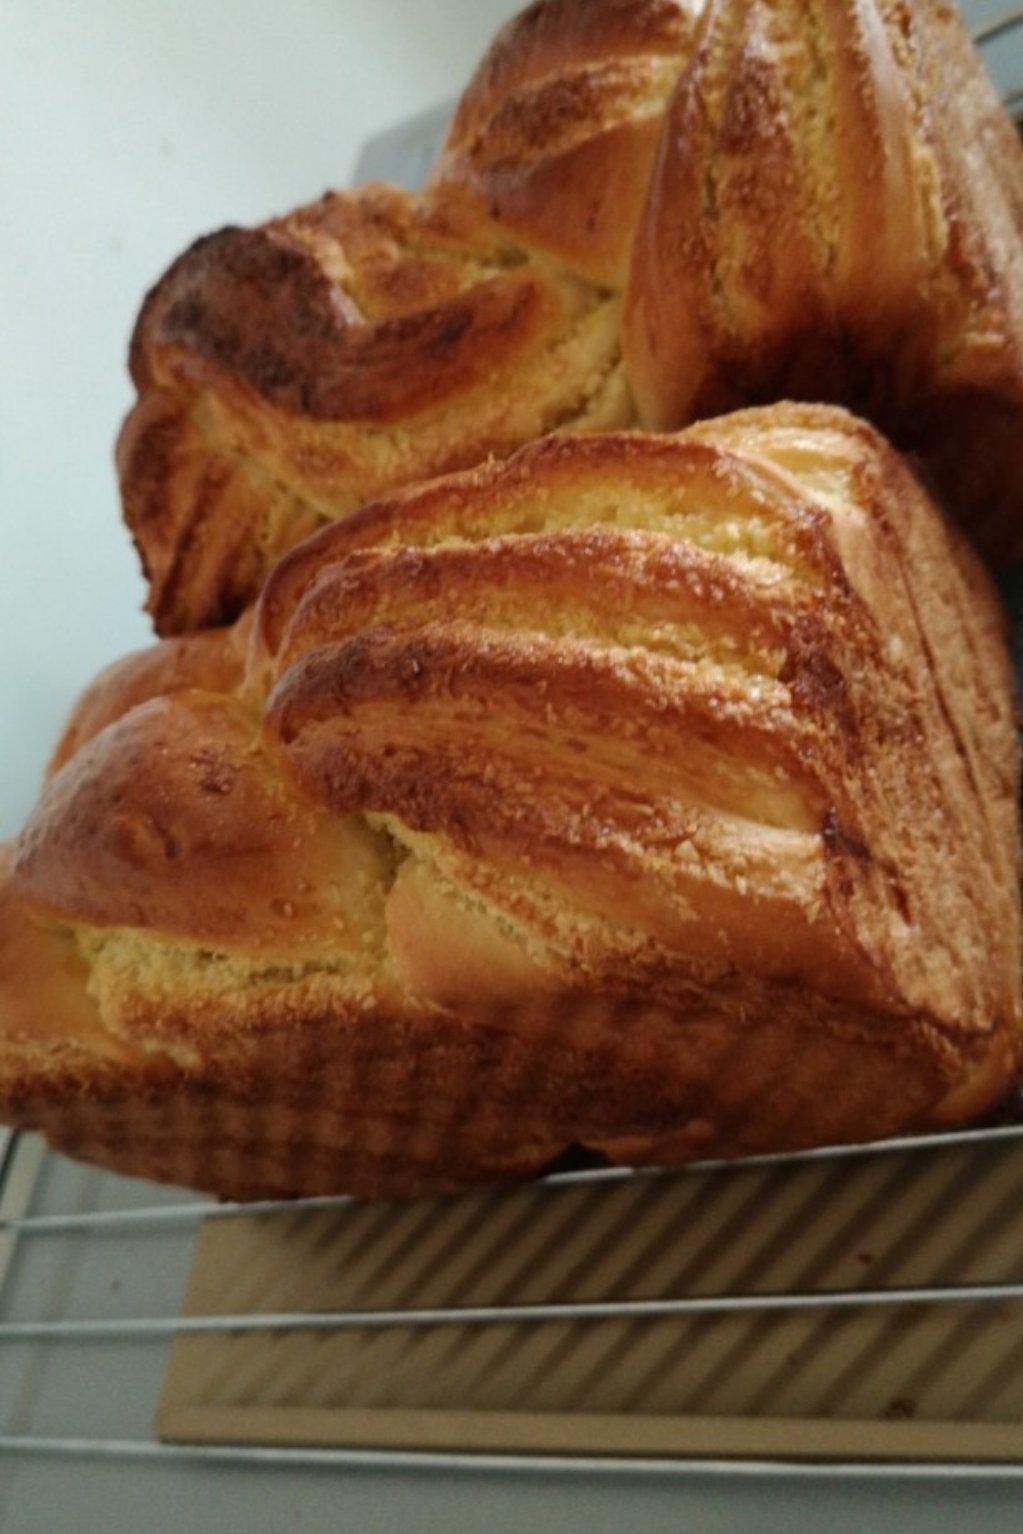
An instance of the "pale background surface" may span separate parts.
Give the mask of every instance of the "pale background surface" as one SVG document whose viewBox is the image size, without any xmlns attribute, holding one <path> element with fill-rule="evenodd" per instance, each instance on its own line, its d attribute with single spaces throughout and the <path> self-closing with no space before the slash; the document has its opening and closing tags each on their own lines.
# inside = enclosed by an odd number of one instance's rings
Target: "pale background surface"
<svg viewBox="0 0 1023 1534">
<path fill-rule="evenodd" d="M 45 757 L 73 695 L 104 662 L 147 639 L 138 569 L 117 513 L 111 458 L 113 435 L 131 396 L 123 365 L 129 329 L 143 290 L 191 237 L 226 222 L 253 222 L 350 180 L 364 140 L 456 93 L 496 22 L 515 8 L 513 0 L 40 0 L 0 0 L 0 837 L 14 832 L 32 801 Z M 0 1457 L 0 1534 L 165 1534 L 190 1529 L 259 1534 L 294 1529 L 591 1531 L 806 1531 L 839 1534 L 1017 1530 L 1023 1497 L 1013 1486 L 813 1484 L 755 1480 L 531 1479 L 486 1475 L 209 1471 Z M 0 1344 L 0 1432 L 146 1437 L 159 1377 L 159 1355 L 143 1346 L 66 1351 Z M 0 1303 L 6 1317 L 152 1313 L 175 1309 L 187 1266 L 188 1238 L 170 1242 L 25 1246 Z M 34 1212 L 148 1203 L 174 1196 L 50 1159 Z M 411 163 L 408 135 L 397 135 L 362 161 L 377 175 Z M 1023 43 L 1003 42 L 989 55 L 1001 84 L 1023 83 Z M 977 23 L 1002 13 L 1009 0 L 983 0 L 967 8 Z"/>
</svg>

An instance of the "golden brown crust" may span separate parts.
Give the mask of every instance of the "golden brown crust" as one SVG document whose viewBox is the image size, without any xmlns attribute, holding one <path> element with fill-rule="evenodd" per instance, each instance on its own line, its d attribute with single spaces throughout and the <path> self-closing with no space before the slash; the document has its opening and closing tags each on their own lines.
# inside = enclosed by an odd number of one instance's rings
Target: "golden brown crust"
<svg viewBox="0 0 1023 1534">
<path fill-rule="evenodd" d="M 138 401 L 122 428 L 117 457 L 124 509 L 149 583 L 149 609 L 161 635 L 231 621 L 256 595 L 277 558 L 318 528 L 401 485 L 505 455 L 548 431 L 603 429 L 633 424 L 633 387 L 645 424 L 664 430 L 744 404 L 791 398 L 841 401 L 878 423 L 899 447 L 920 456 L 974 543 L 996 561 L 1023 554 L 1023 150 L 948 0 L 712 0 L 697 18 L 688 0 L 539 0 L 501 30 L 460 100 L 427 193 L 415 196 L 378 186 L 332 195 L 254 230 L 226 229 L 197 242 L 163 276 L 143 305 L 130 351 Z"/>
<path fill-rule="evenodd" d="M 251 619 L 250 611 L 227 633 L 217 630 L 187 635 L 129 654 L 102 670 L 78 700 L 49 762 L 49 773 L 56 771 L 98 732 L 133 708 L 149 700 L 196 688 L 223 694 L 234 693 L 241 684 Z"/>
<path fill-rule="evenodd" d="M 1023 552 L 1023 150 L 948 0 L 708 0 L 691 60 L 672 100 L 633 256 L 623 333 L 630 375 L 645 423 L 668 428 L 740 405 L 784 397 L 841 401 L 870 415 L 900 446 L 923 454 L 972 539 L 994 559 L 1010 559 Z"/>
<path fill-rule="evenodd" d="M 0 920 L 0 997 L 18 1024 L 0 1030 L 0 1111 L 79 1155 L 234 1195 L 343 1189 L 404 1193 L 534 1172 L 575 1142 L 619 1160 L 670 1160 L 872 1136 L 975 1116 L 1007 1085 L 1021 1050 L 1016 759 L 1007 658 L 996 601 L 977 561 L 937 515 L 909 470 L 871 429 L 837 409 L 783 405 L 710 422 L 674 437 L 568 436 L 377 503 L 319 534 L 277 567 L 256 612 L 244 680 L 227 693 L 214 643 L 183 689 L 140 703 L 132 669 L 104 701 L 105 724 L 52 777 L 18 847 Z M 37 945 L 65 945 L 92 1020 L 61 1038 L 32 1022 Z M 215 641 L 236 655 L 244 634 Z"/>
<path fill-rule="evenodd" d="M 502 27 L 460 99 L 432 178 L 433 184 L 461 188 L 485 214 L 529 248 L 543 250 L 590 279 L 620 288 L 625 279 L 632 237 L 644 197 L 668 96 L 691 52 L 695 6 L 670 0 L 538 0 Z"/>
<path fill-rule="evenodd" d="M 348 1191 L 363 1197 L 405 1197 L 536 1175 L 573 1143 L 626 1164 L 661 1163 L 883 1136 L 922 1122 L 946 1074 L 939 1046 L 914 1051 L 907 1037 L 836 1018 L 829 1028 L 780 996 L 775 1014 L 758 1013 L 740 1033 L 713 1010 L 686 1018 L 566 995 L 537 1009 L 507 1009 L 466 1027 L 458 1018 L 431 1010 L 417 1016 L 382 1005 L 356 1013 L 278 990 L 254 1031 L 249 1017 L 229 1018 L 225 1038 L 217 1035 L 213 1016 L 190 1015 L 191 1031 L 154 1041 L 149 1016 L 136 1012 L 131 1022 L 151 1043 L 128 1064 L 40 1067 L 38 1055 L 19 1069 L 4 1061 L 4 1116 L 40 1129 L 59 1150 L 125 1173 L 194 1186 L 228 1197 L 251 1198 Z"/>
<path fill-rule="evenodd" d="M 504 454 L 549 429 L 627 425 L 632 410 L 619 359 L 617 300 L 605 291 L 531 257 L 444 190 L 416 197 L 381 186 L 333 195 L 257 230 L 228 229 L 198 242 L 173 265 L 145 300 L 131 345 L 131 368 L 140 399 L 121 430 L 118 465 L 125 512 L 150 582 L 149 610 L 164 635 L 231 618 L 255 595 L 274 558 L 315 528 L 393 486 Z"/>
<path fill-rule="evenodd" d="M 267 719 L 302 782 L 335 809 L 390 815 L 461 850 L 479 895 L 523 858 L 540 881 L 547 867 L 563 899 L 566 865 L 577 865 L 591 907 L 632 908 L 670 933 L 674 906 L 688 938 L 732 964 L 755 953 L 760 968 L 827 968 L 839 985 L 850 964 L 844 906 L 857 904 L 858 988 L 927 988 L 939 962 L 926 940 L 907 941 L 906 927 L 941 932 L 946 889 L 924 874 L 935 836 L 965 888 L 978 856 L 999 873 L 991 907 L 972 896 L 953 924 L 961 972 L 972 972 L 1000 922 L 995 910 L 1014 898 L 1009 823 L 1015 760 L 1004 649 L 992 636 L 990 592 L 973 618 L 949 543 L 905 468 L 869 430 L 834 412 L 780 408 L 766 414 L 778 440 L 772 441 L 759 415 L 697 429 L 687 441 L 618 436 L 538 443 L 506 468 L 491 467 L 369 509 L 300 550 L 269 584 L 257 622 L 277 654 Z M 943 686 L 961 628 L 985 666 L 983 720 L 974 720 L 972 666 Z M 978 1020 L 1006 1006 L 1005 989 L 975 997 Z M 802 492 L 784 468 L 786 453 L 814 489 Z M 646 781 L 653 803 L 636 803 L 637 784 Z M 729 868 L 723 891 L 706 869 Z M 985 823 L 989 804 L 1001 806 L 998 827 Z M 962 1014 L 959 993 L 937 1009 Z M 927 739 L 927 768 L 911 763 Z M 298 591 L 291 568 L 306 562 Z M 816 849 L 805 873 L 805 839 Z"/>
<path fill-rule="evenodd" d="M 255 740 L 258 721 L 229 695 L 183 691 L 135 706 L 89 741 L 50 782 L 19 840 L 13 877 L 29 903 L 94 927 L 138 927 L 217 946 L 283 955 L 306 952 L 310 944 L 345 946 L 354 930 L 337 877 L 341 867 L 360 882 L 382 877 L 371 838 L 352 833 L 291 794 Z"/>
<path fill-rule="evenodd" d="M 8 1085 L 23 1070 L 38 1080 L 48 1067 L 58 1072 L 83 1071 L 87 1080 L 95 1080 L 108 1054 L 123 1060 L 126 1054 L 105 1031 L 97 1004 L 87 990 L 89 967 L 80 955 L 71 933 L 32 919 L 12 879 L 15 851 L 11 844 L 0 846 L 0 994 L 2 998 L 3 1075 Z"/>
</svg>

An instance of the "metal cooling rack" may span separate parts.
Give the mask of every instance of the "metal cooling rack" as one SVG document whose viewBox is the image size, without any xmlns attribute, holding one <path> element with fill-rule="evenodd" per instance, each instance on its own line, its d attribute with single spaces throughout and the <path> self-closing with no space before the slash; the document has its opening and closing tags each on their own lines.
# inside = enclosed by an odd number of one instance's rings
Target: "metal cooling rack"
<svg viewBox="0 0 1023 1534">
<path fill-rule="evenodd" d="M 1023 1302 L 1023 1281 L 1019 1281 L 716 1294 L 532 1304 L 506 1303 L 471 1306 L 242 1313 L 0 1322 L 0 1347 L 26 1342 L 161 1341 L 194 1333 L 314 1332 L 478 1325 L 670 1318 L 709 1315 Z M 165 1444 L 154 1440 L 69 1436 L 34 1436 L 0 1435 L 0 1452 L 60 1456 L 312 1466 L 345 1465 L 424 1466 L 537 1471 L 644 1469 L 661 1473 L 777 1474 L 810 1477 L 882 1475 L 933 1478 L 947 1475 L 1023 1480 L 1023 1461 L 955 1462 L 817 1460 L 685 1457 L 677 1458 L 354 1448 L 288 1448 Z M 357 1202 L 345 1196 L 214 1204 L 196 1199 L 179 1203 L 37 1215 L 26 1212 L 31 1189 L 23 1174 L 19 1186 L 8 1187 L 11 1169 L 17 1169 L 20 1150 L 36 1151 L 34 1137 L 12 1137 L 4 1162 L 7 1173 L 0 1194 L 0 1261 L 4 1244 L 128 1231 L 136 1236 L 257 1216 L 318 1211 L 343 1212 Z M 553 1174 L 534 1186 L 549 1199 L 568 1189 L 644 1179 L 684 1178 L 699 1174 L 726 1175 L 751 1168 L 786 1168 L 908 1153 L 923 1156 L 936 1149 L 969 1148 L 1023 1140 L 1021 1123 L 732 1160 L 704 1162 L 673 1170 L 608 1168 Z"/>
<path fill-rule="evenodd" d="M 187 1316 L 163 1314 L 124 1318 L 0 1321 L 0 1349 L 26 1342 L 145 1340 L 164 1343 L 187 1333 L 337 1331 L 355 1328 L 425 1327 L 619 1319 L 680 1318 L 694 1315 L 1002 1303 L 1023 1301 L 1023 1281 L 712 1295 L 552 1303 L 305 1312 Z M 1023 1480 L 1023 1460 L 1000 1462 L 841 1461 L 687 1457 L 670 1458 L 349 1448 L 290 1448 L 171 1444 L 141 1438 L 0 1434 L 0 1455 L 292 1468 L 363 1466 L 514 1472 L 650 1473 L 659 1475 L 782 1476 L 813 1480 L 822 1478 L 875 1479 L 879 1477 Z M 174 1229 L 189 1231 L 211 1222 L 284 1212 L 341 1211 L 354 1202 L 344 1196 L 243 1204 L 200 1201 L 42 1214 L 30 1214 L 36 1177 L 48 1153 L 35 1138 L 0 1132 L 0 1301 L 11 1261 L 25 1243 L 121 1232 L 144 1237 Z M 538 1184 L 552 1199 L 564 1188 L 634 1179 L 728 1172 L 753 1167 L 797 1165 L 910 1151 L 923 1157 L 935 1149 L 1023 1141 L 1023 1124 L 1008 1125 L 724 1162 L 705 1162 L 674 1170 L 599 1169 L 551 1175 Z M 974 30 L 974 42 L 985 48 L 1016 33 L 1023 39 L 1022 5 Z M 1005 590 L 1019 644 L 1023 610 L 1023 582 Z M 1018 123 L 1023 123 L 1023 84 L 1003 89 L 1003 102 Z M 418 163 L 430 159 L 423 135 L 438 133 L 442 115 L 434 112 L 413 145 Z M 361 166 L 383 175 L 378 146 L 370 146 Z M 407 156 L 411 142 L 407 134 L 392 141 Z"/>
</svg>

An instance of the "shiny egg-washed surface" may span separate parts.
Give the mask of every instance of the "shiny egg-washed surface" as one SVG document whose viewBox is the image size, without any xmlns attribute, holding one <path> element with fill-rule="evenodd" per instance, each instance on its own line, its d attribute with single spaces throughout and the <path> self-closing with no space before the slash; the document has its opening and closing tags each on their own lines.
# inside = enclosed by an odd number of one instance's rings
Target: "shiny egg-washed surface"
<svg viewBox="0 0 1023 1534">
<path fill-rule="evenodd" d="M 450 1187 L 539 1171 L 572 1144 L 631 1163 L 863 1138 L 975 1117 L 1008 1085 L 1020 1040 L 1014 729 L 1001 616 L 985 575 L 898 457 L 869 427 L 832 408 L 788 406 L 738 414 L 670 438 L 624 434 L 553 438 L 511 458 L 379 501 L 316 535 L 276 568 L 248 631 L 170 641 L 100 680 L 71 722 L 55 772 L 11 859 L 0 961 L 7 1023 L 0 1060 L 0 1106 L 65 1149 L 112 1166 L 238 1195 L 351 1189 L 367 1195 Z"/>
</svg>

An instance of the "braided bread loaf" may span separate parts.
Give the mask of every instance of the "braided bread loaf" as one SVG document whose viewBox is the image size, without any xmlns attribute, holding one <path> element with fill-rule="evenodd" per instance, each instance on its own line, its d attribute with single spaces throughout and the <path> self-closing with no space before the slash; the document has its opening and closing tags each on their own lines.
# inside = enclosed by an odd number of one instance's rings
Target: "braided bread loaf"
<svg viewBox="0 0 1023 1534">
<path fill-rule="evenodd" d="M 256 596 L 275 558 L 315 528 L 397 485 L 506 454 L 544 432 L 629 426 L 636 418 L 661 430 L 744 404 L 789 397 L 839 400 L 875 420 L 900 447 L 920 453 L 971 538 L 994 559 L 1023 553 L 1023 151 L 947 0 L 709 0 L 697 24 L 691 0 L 539 0 L 501 32 L 461 99 L 427 192 L 416 197 L 378 186 L 333 196 L 256 230 L 227 229 L 191 247 L 149 294 L 135 330 L 130 363 L 140 399 L 124 426 L 117 454 L 125 512 L 149 579 L 149 608 L 161 634 L 229 620 Z"/>
<path fill-rule="evenodd" d="M 176 639 L 106 675 L 80 705 L 41 800 L 10 859 L 0 917 L 0 1114 L 86 1159 L 235 1196 L 340 1190 L 403 1194 L 533 1173 L 573 1144 L 630 1163 L 772 1149 L 958 1121 L 982 1111 L 1008 1083 L 1021 1046 L 1015 742 L 1001 617 L 985 576 L 897 457 L 871 429 L 836 409 L 784 406 L 734 415 L 667 438 L 620 434 L 551 438 L 510 458 L 384 498 L 313 536 L 274 570 L 250 629 Z"/>
</svg>

